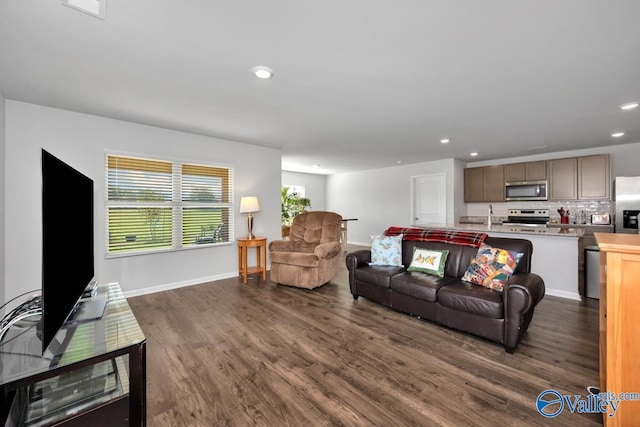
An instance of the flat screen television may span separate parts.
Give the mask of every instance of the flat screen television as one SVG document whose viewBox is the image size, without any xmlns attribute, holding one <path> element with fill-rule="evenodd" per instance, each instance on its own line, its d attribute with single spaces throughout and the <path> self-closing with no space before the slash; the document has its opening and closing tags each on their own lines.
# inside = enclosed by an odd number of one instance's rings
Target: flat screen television
<svg viewBox="0 0 640 427">
<path fill-rule="evenodd" d="M 57 333 L 77 306 L 78 301 L 89 284 L 94 281 L 94 221 L 93 198 L 93 180 L 81 173 L 43 149 L 41 161 L 42 171 L 42 315 L 41 322 L 43 354 Z M 101 311 L 98 317 L 103 316 Z"/>
</svg>

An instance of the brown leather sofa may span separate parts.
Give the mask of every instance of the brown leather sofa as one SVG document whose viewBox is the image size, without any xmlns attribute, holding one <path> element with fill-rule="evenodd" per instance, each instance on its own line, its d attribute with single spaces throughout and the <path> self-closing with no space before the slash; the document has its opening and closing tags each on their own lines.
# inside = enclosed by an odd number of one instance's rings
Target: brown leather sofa
<svg viewBox="0 0 640 427">
<path fill-rule="evenodd" d="M 504 288 L 503 293 L 478 285 L 460 281 L 477 251 L 476 247 L 429 241 L 403 241 L 402 257 L 405 267 L 370 265 L 371 250 L 362 250 L 347 254 L 346 263 L 349 273 L 350 290 L 355 300 L 361 296 L 399 311 L 482 337 L 503 344 L 507 352 L 513 353 L 531 322 L 535 307 L 545 295 L 544 283 L 541 277 L 530 272 L 532 248 L 530 240 L 487 237 L 483 243 L 494 247 L 524 253 L 516 269 Z M 414 246 L 431 249 L 449 249 L 443 278 L 413 271 L 407 271 L 406 266 L 410 265 Z"/>
<path fill-rule="evenodd" d="M 295 217 L 291 226 L 289 240 L 282 240 L 272 241 L 269 246 L 271 266 L 270 279 L 279 284 L 311 289 L 324 285 L 334 277 L 337 271 L 341 258 L 340 230 L 342 221 L 342 217 L 337 213 L 321 211 L 302 212 Z"/>
</svg>

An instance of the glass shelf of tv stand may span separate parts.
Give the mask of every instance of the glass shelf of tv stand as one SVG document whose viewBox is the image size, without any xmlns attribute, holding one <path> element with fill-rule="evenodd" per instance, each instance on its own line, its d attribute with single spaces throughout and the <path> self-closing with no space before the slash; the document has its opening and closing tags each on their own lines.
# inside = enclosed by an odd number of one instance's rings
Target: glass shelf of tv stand
<svg viewBox="0 0 640 427">
<path fill-rule="evenodd" d="M 37 319 L 27 319 L 5 334 L 3 341 L 0 345 L 0 397 L 3 409 L 0 420 L 3 425 L 7 417 L 7 412 L 16 391 L 42 381 L 92 366 L 104 361 L 115 360 L 121 356 L 129 356 L 122 359 L 128 362 L 129 378 L 129 402 L 132 425 L 144 425 L 146 414 L 146 343 L 145 338 L 121 290 L 117 283 L 99 285 L 96 298 L 109 298 L 102 318 L 78 323 L 67 323 L 59 330 L 51 344 L 43 355 L 40 337 L 36 327 Z"/>
</svg>

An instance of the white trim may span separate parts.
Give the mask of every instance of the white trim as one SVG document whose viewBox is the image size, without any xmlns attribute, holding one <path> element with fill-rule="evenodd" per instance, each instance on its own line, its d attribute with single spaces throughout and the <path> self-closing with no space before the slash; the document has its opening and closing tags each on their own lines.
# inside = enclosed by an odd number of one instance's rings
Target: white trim
<svg viewBox="0 0 640 427">
<path fill-rule="evenodd" d="M 232 272 L 192 279 L 150 287 L 123 292 L 126 298 L 134 297 L 181 288 L 190 286 L 219 281 L 220 280 L 234 278 L 238 278 L 238 285 L 242 284 L 241 279 L 236 271 Z M 266 271 L 270 271 L 270 266 L 268 266 Z"/>
<path fill-rule="evenodd" d="M 572 300 L 580 301 L 582 300 L 579 294 L 579 293 L 570 292 L 559 290 L 554 289 L 546 288 L 545 293 L 545 295 L 553 296 Z"/>
<path fill-rule="evenodd" d="M 134 297 L 149 294 L 196 285 L 235 277 L 239 277 L 237 272 L 231 272 L 218 275 L 204 277 L 166 284 L 124 292 L 126 298 Z"/>
<path fill-rule="evenodd" d="M 409 223 L 413 226 L 420 226 L 416 224 L 416 192 L 416 186 L 415 184 L 417 179 L 427 177 L 439 177 L 443 178 L 444 182 L 444 198 L 443 202 L 444 208 L 444 222 L 446 222 L 448 215 L 447 207 L 448 197 L 446 188 L 447 184 L 447 176 L 446 172 L 436 172 L 436 173 L 416 175 L 410 175 L 410 212 Z"/>
</svg>

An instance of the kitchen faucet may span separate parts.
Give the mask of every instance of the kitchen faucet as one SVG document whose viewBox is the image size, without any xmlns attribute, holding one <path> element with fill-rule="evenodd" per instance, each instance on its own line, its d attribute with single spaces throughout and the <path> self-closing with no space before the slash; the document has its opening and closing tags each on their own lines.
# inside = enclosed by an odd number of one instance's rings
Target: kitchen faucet
<svg viewBox="0 0 640 427">
<path fill-rule="evenodd" d="M 492 217 L 493 209 L 491 204 L 489 204 L 488 211 L 488 224 L 487 222 L 489 229 L 492 225 Z"/>
</svg>

